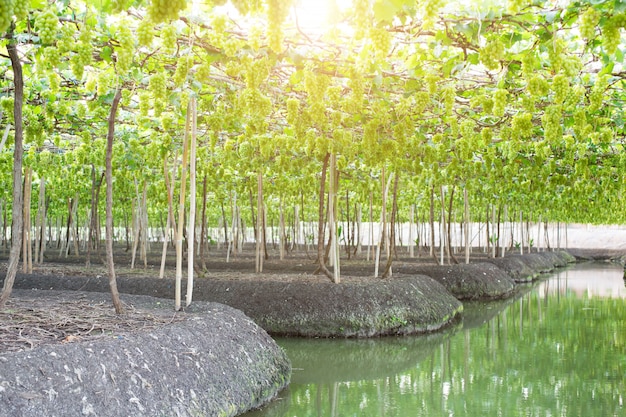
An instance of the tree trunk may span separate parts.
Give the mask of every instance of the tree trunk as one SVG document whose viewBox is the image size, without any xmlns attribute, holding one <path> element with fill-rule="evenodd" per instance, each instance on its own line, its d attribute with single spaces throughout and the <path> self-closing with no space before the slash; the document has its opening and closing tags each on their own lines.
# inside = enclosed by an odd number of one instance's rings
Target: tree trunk
<svg viewBox="0 0 626 417">
<path fill-rule="evenodd" d="M 489 222 L 490 216 L 490 204 L 487 204 L 486 210 L 485 215 L 486 213 L 485 222 L 486 238 L 485 249 L 485 253 L 488 254 L 490 253 L 490 220 Z"/>
<path fill-rule="evenodd" d="M 520 255 L 524 255 L 524 215 L 522 210 L 520 210 L 519 215 L 519 235 L 520 239 L 519 250 Z"/>
<path fill-rule="evenodd" d="M 183 151 L 181 171 L 178 217 L 176 240 L 176 264 L 175 287 L 175 310 L 179 311 L 181 308 L 182 282 L 183 246 L 183 230 L 185 218 L 186 179 L 189 157 L 189 150 L 190 110 L 191 102 L 187 109 L 187 113 L 183 144 Z"/>
<path fill-rule="evenodd" d="M 73 220 L 72 235 L 72 240 L 74 251 L 74 256 L 79 256 L 79 237 L 78 233 L 79 221 L 78 214 L 79 194 L 77 191 L 72 206 L 72 216 Z"/>
<path fill-rule="evenodd" d="M 4 199 L 0 199 L 0 217 L 2 221 L 2 226 L 0 230 L 1 235 L 0 236 L 0 247 L 4 246 L 6 243 L 6 208 L 5 204 L 6 204 Z"/>
<path fill-rule="evenodd" d="M 443 185 L 440 187 L 441 199 L 441 205 L 440 228 L 440 264 L 444 266 L 445 239 L 446 241 L 445 224 L 445 188 Z"/>
<path fill-rule="evenodd" d="M 223 202 L 221 202 L 222 224 L 223 232 L 224 236 L 223 241 L 224 246 L 228 249 L 229 248 L 228 229 L 228 223 L 226 219 L 225 211 Z"/>
<path fill-rule="evenodd" d="M 325 235 L 324 229 L 325 227 L 325 210 L 324 210 L 326 198 L 325 188 L 326 178 L 330 157 L 330 153 L 327 153 L 324 158 L 321 175 L 319 196 L 318 223 L 317 261 L 318 265 L 315 273 L 323 273 L 331 279 L 333 279 L 333 276 L 326 266 L 325 261 L 324 247 Z"/>
<path fill-rule="evenodd" d="M 369 245 L 367 251 L 367 260 L 369 263 L 371 257 L 375 256 L 374 250 L 375 244 L 374 246 L 374 241 L 373 218 L 373 193 L 371 190 L 369 201 Z"/>
<path fill-rule="evenodd" d="M 147 201 L 147 186 L 148 188 L 147 180 L 144 180 L 142 199 L 141 203 L 142 205 L 140 221 L 141 239 L 141 246 L 140 259 L 143 260 L 144 265 L 144 269 L 147 269 L 147 254 L 149 241 L 148 238 L 148 224 Z"/>
<path fill-rule="evenodd" d="M 328 206 L 329 233 L 331 237 L 330 245 L 332 258 L 333 272 L 333 280 L 336 284 L 340 283 L 340 265 L 339 248 L 336 213 L 337 211 L 337 195 L 338 175 L 336 163 L 336 155 L 333 153 L 330 158 L 330 166 Z"/>
<path fill-rule="evenodd" d="M 284 212 L 283 199 L 281 195 L 279 206 L 279 258 L 281 261 L 285 259 L 286 239 L 286 234 L 285 219 Z"/>
<path fill-rule="evenodd" d="M 12 291 L 13 286 L 18 267 L 22 243 L 23 213 L 22 186 L 23 131 L 22 113 L 24 89 L 22 67 L 17 50 L 17 44 L 13 37 L 13 23 L 8 33 L 9 41 L 7 46 L 7 50 L 12 64 L 14 83 L 14 120 L 15 124 L 14 145 L 13 176 L 12 236 L 13 240 L 10 252 L 7 270 L 0 299 L 0 309 L 3 309 Z"/>
<path fill-rule="evenodd" d="M 255 269 L 256 273 L 261 273 L 263 270 L 263 262 L 264 258 L 263 253 L 263 243 L 265 239 L 264 220 L 263 185 L 263 179 L 262 170 L 259 168 L 257 175 L 257 216 L 256 239 L 256 258 Z"/>
<path fill-rule="evenodd" d="M 201 219 L 200 247 L 200 252 L 201 266 L 204 271 L 208 270 L 207 269 L 205 257 L 207 240 L 207 230 L 206 232 L 207 224 L 206 212 L 207 194 L 207 178 L 206 173 L 203 178 L 203 188 L 202 195 L 203 195 Z"/>
<path fill-rule="evenodd" d="M 430 227 L 430 256 L 437 261 L 437 257 L 435 253 L 435 237 L 434 214 L 435 211 L 434 206 L 434 186 L 435 185 L 431 186 L 430 199 L 429 221 Z"/>
<path fill-rule="evenodd" d="M 499 205 L 497 212 L 497 235 L 496 240 L 494 243 L 494 258 L 497 257 L 497 249 L 500 245 L 501 239 L 501 220 L 502 208 L 502 204 Z"/>
<path fill-rule="evenodd" d="M 197 125 L 197 114 L 195 98 L 192 98 L 190 103 L 191 117 L 191 129 L 190 162 L 190 210 L 188 222 L 188 259 L 187 268 L 188 276 L 186 298 L 186 306 L 188 307 L 192 302 L 194 282 L 194 263 L 195 249 L 194 251 L 195 237 L 196 207 L 196 159 Z"/>
<path fill-rule="evenodd" d="M 23 245 L 23 253 L 22 257 L 23 261 L 23 273 L 32 273 L 32 255 L 31 232 L 31 213 L 30 209 L 31 203 L 32 179 L 32 168 L 29 167 L 25 169 L 23 189 L 23 220 L 24 224 L 23 229 L 23 237 L 22 241 Z"/>
<path fill-rule="evenodd" d="M 408 240 L 409 249 L 408 247 L 409 257 L 412 258 L 415 256 L 415 248 L 416 238 L 414 233 L 415 213 L 415 205 L 411 203 L 410 207 L 409 218 L 409 233 Z"/>
<path fill-rule="evenodd" d="M 346 190 L 346 214 L 345 229 L 343 232 L 344 239 L 346 247 L 345 247 L 347 258 L 349 261 L 351 257 L 351 246 L 350 223 L 350 217 L 349 194 L 349 190 Z"/>
<path fill-rule="evenodd" d="M 113 254 L 113 185 L 112 164 L 113 144 L 115 129 L 115 121 L 117 109 L 123 92 L 118 88 L 113 100 L 108 120 L 108 127 L 107 142 L 105 164 L 106 192 L 106 251 L 107 265 L 109 277 L 109 284 L 113 303 L 117 314 L 123 314 L 123 307 L 119 295 L 116 279 Z"/>
<path fill-rule="evenodd" d="M 362 232 L 363 228 L 362 215 L 362 204 L 358 202 L 356 212 L 356 244 L 355 255 L 360 256 L 362 252 Z"/>
<path fill-rule="evenodd" d="M 470 249 L 471 243 L 470 232 L 471 234 L 470 225 L 470 217 L 469 206 L 467 186 L 464 189 L 464 218 L 465 226 L 464 230 L 465 234 L 465 263 L 468 264 L 470 263 Z"/>
<path fill-rule="evenodd" d="M 167 154 L 164 158 L 164 179 L 166 187 L 168 207 L 168 215 L 166 225 L 166 230 L 163 239 L 164 239 L 163 243 L 160 273 L 159 277 L 164 279 L 165 273 L 165 265 L 167 253 L 167 248 L 170 229 L 173 229 L 173 240 L 176 241 L 177 228 L 173 208 L 173 192 L 176 168 L 174 168 L 171 175 L 171 181 L 167 163 Z"/>
<path fill-rule="evenodd" d="M 253 229 L 253 235 L 256 243 L 257 239 L 257 228 L 258 226 L 254 208 L 254 200 L 252 187 L 250 187 L 249 190 L 249 200 L 251 216 L 251 221 Z"/>
<path fill-rule="evenodd" d="M 452 222 L 453 203 L 455 191 L 455 187 L 453 184 L 451 192 L 448 211 L 447 232 L 447 246 L 448 262 L 452 261 L 454 264 L 458 264 L 458 261 L 454 255 L 452 248 L 451 230 Z"/>
<path fill-rule="evenodd" d="M 98 239 L 97 235 L 98 221 L 98 198 L 100 187 L 104 177 L 104 172 L 100 180 L 99 184 L 96 179 L 96 173 L 95 166 L 92 165 L 92 178 L 91 201 L 91 206 L 89 227 L 86 252 L 86 266 L 91 266 L 91 255 L 92 249 L 97 249 Z"/>
<path fill-rule="evenodd" d="M 141 226 L 141 210 L 143 206 L 141 202 L 137 180 L 138 179 L 134 178 L 134 182 L 136 195 L 132 201 L 131 208 L 132 223 L 133 235 L 133 240 L 131 252 L 131 269 L 134 269 L 135 265 L 136 255 L 139 244 L 141 229 L 140 224 Z"/>
<path fill-rule="evenodd" d="M 383 167 L 381 171 L 380 177 L 381 197 L 382 200 L 380 208 L 380 220 L 378 234 L 378 241 L 376 247 L 376 253 L 374 256 L 374 278 L 378 278 L 378 270 L 380 266 L 380 256 L 381 246 L 383 245 L 385 237 L 385 229 L 387 221 L 386 217 L 387 215 L 387 192 L 386 194 L 387 188 L 385 182 L 385 167 Z"/>
<path fill-rule="evenodd" d="M 399 175 L 397 172 L 395 173 L 393 194 L 392 211 L 390 223 L 390 240 L 389 238 L 390 252 L 395 248 L 395 227 L 397 211 L 397 194 L 399 179 Z M 388 256 L 385 270 L 381 278 L 390 278 L 392 275 L 392 270 L 393 256 Z"/>
<path fill-rule="evenodd" d="M 40 218 L 39 223 L 39 236 L 37 250 L 39 254 L 38 259 L 38 263 L 42 264 L 44 260 L 44 256 L 47 243 L 46 232 L 47 215 L 47 211 L 45 187 L 45 179 L 43 176 L 40 181 L 39 206 L 39 214 Z"/>
</svg>

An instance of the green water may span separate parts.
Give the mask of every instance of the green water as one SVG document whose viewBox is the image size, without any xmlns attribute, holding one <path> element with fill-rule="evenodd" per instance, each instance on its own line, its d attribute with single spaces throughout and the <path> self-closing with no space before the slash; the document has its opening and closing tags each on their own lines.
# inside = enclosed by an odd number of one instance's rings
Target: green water
<svg viewBox="0 0 626 417">
<path fill-rule="evenodd" d="M 622 266 L 596 263 L 580 265 L 554 275 L 527 289 L 515 298 L 495 303 L 466 305 L 464 322 L 449 332 L 423 337 L 384 338 L 373 340 L 320 340 L 282 339 L 277 342 L 286 349 L 294 368 L 291 386 L 265 409 L 246 414 L 247 417 L 288 416 L 473 416 L 551 416 L 626 416 L 626 292 Z"/>
</svg>

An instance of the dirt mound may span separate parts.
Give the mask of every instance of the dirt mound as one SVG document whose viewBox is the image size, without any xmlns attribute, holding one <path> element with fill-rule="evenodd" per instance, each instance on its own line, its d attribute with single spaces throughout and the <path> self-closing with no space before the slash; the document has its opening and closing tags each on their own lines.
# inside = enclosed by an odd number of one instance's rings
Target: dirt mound
<svg viewBox="0 0 626 417">
<path fill-rule="evenodd" d="M 481 263 L 446 265 L 441 266 L 435 265 L 404 265 L 395 269 L 398 274 L 422 274 L 431 277 L 446 287 L 456 298 L 461 300 L 476 299 L 493 299 L 506 297 L 515 289 L 515 283 L 507 273 L 494 265 L 490 263 Z"/>
<path fill-rule="evenodd" d="M 225 280 L 197 279 L 194 286 L 194 299 L 222 303 L 242 311 L 254 320 L 270 334 L 312 337 L 367 337 L 384 335 L 425 333 L 437 330 L 456 321 L 463 305 L 441 285 L 430 277 L 418 276 L 385 280 L 370 278 L 345 278 L 340 285 L 327 281 L 295 281 L 259 280 L 251 279 Z M 62 290 L 106 292 L 109 288 L 105 277 L 87 277 L 18 275 L 15 288 L 29 289 L 33 288 Z M 162 298 L 172 298 L 174 291 L 174 281 L 169 279 L 147 278 L 119 278 L 118 283 L 119 292 L 127 294 L 139 294 Z"/>
<path fill-rule="evenodd" d="M 193 308 L 182 314 L 183 319 L 145 331 L 113 332 L 96 339 L 43 345 L 30 350 L 0 353 L 0 408 L 6 416 L 124 416 L 185 416 L 208 415 L 235 416 L 270 400 L 289 382 L 291 368 L 286 355 L 265 332 L 241 312 L 224 305 L 213 303 L 195 303 Z M 52 301 L 70 302 L 77 297 L 100 302 L 108 300 L 109 294 L 36 291 L 14 291 L 14 301 L 40 296 Z M 123 294 L 122 298 L 127 303 L 140 306 L 148 314 L 172 314 L 172 308 L 167 301 Z"/>
</svg>

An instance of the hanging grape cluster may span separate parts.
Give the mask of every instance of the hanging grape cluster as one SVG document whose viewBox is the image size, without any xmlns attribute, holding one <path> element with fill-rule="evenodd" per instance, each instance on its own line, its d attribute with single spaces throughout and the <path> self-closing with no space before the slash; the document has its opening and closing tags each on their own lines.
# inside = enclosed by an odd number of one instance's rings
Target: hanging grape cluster
<svg viewBox="0 0 626 417">
<path fill-rule="evenodd" d="M 487 69 L 492 70 L 497 70 L 500 66 L 500 62 L 503 58 L 505 50 L 503 43 L 497 38 L 493 38 L 488 41 L 480 50 L 479 54 L 480 60 Z"/>
<path fill-rule="evenodd" d="M 149 90 L 152 94 L 154 111 L 156 116 L 160 115 L 164 108 L 167 96 L 167 87 L 165 73 L 160 71 L 154 74 L 150 77 L 149 86 Z"/>
<path fill-rule="evenodd" d="M 542 118 L 542 126 L 544 130 L 544 137 L 547 142 L 555 142 L 562 137 L 563 133 L 563 129 L 561 121 L 562 117 L 562 110 L 561 106 L 554 105 L 546 108 L 546 109 Z"/>
<path fill-rule="evenodd" d="M 30 6 L 30 1 L 22 0 L 14 0 L 14 6 L 13 13 L 16 18 L 17 21 L 20 21 L 26 18 L 28 14 Z M 9 1 L 5 1 L 5 3 L 9 4 Z"/>
<path fill-rule="evenodd" d="M 293 97 L 291 97 L 286 100 L 287 115 L 286 119 L 291 125 L 295 125 L 299 115 L 300 103 L 298 99 Z"/>
<path fill-rule="evenodd" d="M 443 89 L 441 95 L 445 110 L 446 115 L 448 116 L 452 115 L 455 102 L 456 92 L 453 86 L 448 86 Z"/>
<path fill-rule="evenodd" d="M 415 105 L 413 111 L 416 114 L 421 114 L 427 108 L 430 103 L 430 95 L 428 92 L 424 91 L 420 91 L 415 94 Z"/>
<path fill-rule="evenodd" d="M 142 19 L 137 28 L 137 42 L 139 46 L 151 47 L 155 34 L 153 24 L 149 19 Z"/>
<path fill-rule="evenodd" d="M 127 74 L 132 64 L 134 52 L 134 39 L 129 26 L 126 22 L 122 22 L 117 29 L 116 37 L 120 47 L 116 48 L 117 59 L 116 62 L 116 70 L 118 74 Z"/>
<path fill-rule="evenodd" d="M 291 5 L 291 0 L 267 0 L 268 35 L 268 41 L 270 49 L 275 52 L 278 53 L 282 52 L 283 48 L 283 34 L 282 25 L 289 12 L 289 8 Z"/>
<path fill-rule="evenodd" d="M 185 83 L 188 74 L 192 64 L 193 64 L 193 58 L 189 56 L 183 56 L 178 59 L 178 61 L 174 75 L 173 79 L 175 86 L 180 87 Z"/>
<path fill-rule="evenodd" d="M 37 27 L 39 36 L 42 44 L 48 45 L 53 44 L 56 39 L 58 31 L 58 26 L 59 22 L 56 14 L 52 8 L 48 7 L 39 13 L 36 18 L 35 22 L 35 26 Z"/>
<path fill-rule="evenodd" d="M 601 18 L 601 14 L 594 7 L 589 7 L 584 13 L 580 15 L 579 20 L 579 28 L 581 36 L 585 39 L 590 40 L 595 37 L 596 29 Z"/>
<path fill-rule="evenodd" d="M 389 32 L 383 28 L 374 27 L 369 30 L 369 37 L 372 43 L 375 53 L 376 57 L 381 59 L 385 59 L 391 48 L 391 36 Z"/>
<path fill-rule="evenodd" d="M 605 50 L 608 54 L 614 54 L 621 40 L 621 36 L 620 29 L 626 26 L 626 15 L 621 13 L 614 15 L 608 19 L 606 21 L 602 28 L 603 41 L 603 45 Z"/>
<path fill-rule="evenodd" d="M 155 23 L 159 23 L 177 19 L 180 12 L 184 10 L 187 6 L 187 0 L 151 0 L 147 10 L 148 18 Z"/>
<path fill-rule="evenodd" d="M 527 87 L 528 92 L 535 98 L 541 97 L 547 95 L 549 91 L 549 84 L 544 78 L 539 75 L 534 75 L 529 79 Z"/>
<path fill-rule="evenodd" d="M 367 31 L 370 26 L 371 18 L 371 6 L 369 0 L 353 0 L 353 15 L 354 17 L 353 24 L 355 28 L 355 38 L 359 39 L 363 38 Z"/>
<path fill-rule="evenodd" d="M 569 80 L 566 76 L 562 74 L 558 74 L 553 78 L 552 85 L 552 89 L 554 92 L 554 101 L 558 104 L 562 104 L 569 95 L 570 85 Z"/>
<path fill-rule="evenodd" d="M 78 41 L 75 46 L 75 53 L 71 59 L 71 63 L 72 71 L 76 78 L 80 80 L 83 77 L 84 67 L 90 64 L 92 60 L 93 48 L 91 40 L 91 33 L 88 29 L 84 29 L 81 33 Z"/>
<path fill-rule="evenodd" d="M 172 25 L 166 25 L 161 31 L 161 39 L 162 45 L 164 52 L 169 53 L 173 52 L 176 48 L 177 42 L 177 35 L 176 28 Z"/>
<path fill-rule="evenodd" d="M 14 15 L 17 21 L 23 20 L 27 16 L 29 9 L 30 1 L 22 0 L 0 0 L 0 34 L 6 32 L 9 28 L 11 24 Z"/>
<path fill-rule="evenodd" d="M 508 95 L 508 90 L 500 88 L 494 93 L 493 106 L 493 114 L 498 117 L 502 117 L 505 112 L 505 108 Z"/>
<path fill-rule="evenodd" d="M 532 118 L 532 114 L 528 113 L 520 113 L 513 116 L 511 124 L 511 128 L 513 135 L 519 138 L 527 138 L 531 137 L 533 128 Z"/>
<path fill-rule="evenodd" d="M 608 87 L 608 76 L 604 75 L 597 78 L 589 96 L 589 111 L 592 112 L 598 111 L 601 107 L 603 103 L 605 92 Z"/>
<path fill-rule="evenodd" d="M 521 60 L 521 65 L 522 63 L 521 69 L 523 77 L 528 80 L 533 76 L 535 72 L 536 62 L 536 57 L 532 51 L 526 51 Z"/>
</svg>

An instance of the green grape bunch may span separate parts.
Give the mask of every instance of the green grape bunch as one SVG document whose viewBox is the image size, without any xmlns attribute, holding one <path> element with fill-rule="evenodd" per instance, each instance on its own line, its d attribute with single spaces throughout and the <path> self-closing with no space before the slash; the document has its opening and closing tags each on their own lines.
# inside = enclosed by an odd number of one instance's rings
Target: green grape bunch
<svg viewBox="0 0 626 417">
<path fill-rule="evenodd" d="M 353 0 L 353 15 L 355 31 L 355 37 L 358 39 L 362 38 L 365 34 L 367 29 L 370 25 L 371 19 L 371 15 L 372 11 L 370 2 L 367 0 Z"/>
<path fill-rule="evenodd" d="M 134 39 L 131 31 L 128 25 L 124 24 L 120 24 L 117 31 L 116 36 L 119 43 L 119 48 L 116 48 L 116 57 L 117 55 L 116 68 L 118 73 L 123 74 L 127 73 L 131 67 L 135 50 Z"/>
<path fill-rule="evenodd" d="M 30 1 L 20 0 L 0 0 L 0 34 L 1 34 L 7 31 L 11 25 L 13 16 L 15 16 L 16 20 L 19 21 L 25 19 L 28 14 L 30 3 Z"/>
<path fill-rule="evenodd" d="M 178 18 L 180 12 L 186 9 L 188 1 L 184 0 L 152 0 L 149 5 L 147 11 L 149 19 L 155 23 L 159 23 L 174 20 Z"/>
<path fill-rule="evenodd" d="M 165 74 L 162 72 L 157 72 L 150 77 L 149 85 L 149 89 L 152 94 L 155 101 L 161 101 L 165 100 L 167 93 L 167 88 Z"/>
<path fill-rule="evenodd" d="M 35 25 L 38 29 L 38 33 L 42 44 L 50 45 L 54 43 L 56 39 L 59 29 L 59 21 L 57 16 L 54 10 L 49 7 L 42 11 L 38 14 L 35 21 Z"/>
<path fill-rule="evenodd" d="M 558 104 L 562 104 L 569 95 L 570 85 L 569 80 L 566 76 L 562 74 L 557 74 L 553 79 L 552 84 L 552 88 L 554 92 L 554 101 Z"/>
<path fill-rule="evenodd" d="M 173 77 L 174 84 L 178 87 L 181 87 L 185 82 L 187 78 L 190 69 L 193 64 L 193 58 L 189 56 L 184 56 L 179 58 L 175 73 Z"/>
<path fill-rule="evenodd" d="M 369 37 L 372 43 L 373 47 L 376 52 L 376 55 L 385 58 L 389 52 L 391 48 L 391 36 L 387 30 L 380 28 L 375 27 L 370 29 L 369 33 Z"/>
<path fill-rule="evenodd" d="M 614 15 L 606 21 L 602 28 L 603 40 L 603 44 L 605 51 L 609 54 L 613 54 L 617 49 L 619 45 L 621 40 L 621 36 L 620 29 L 626 26 L 626 15 L 621 13 Z"/>
<path fill-rule="evenodd" d="M 136 31 L 137 35 L 137 42 L 139 46 L 151 47 L 153 39 L 155 34 L 152 22 L 148 19 L 143 19 L 139 24 Z"/>
<path fill-rule="evenodd" d="M 601 18 L 601 14 L 594 7 L 589 7 L 584 13 L 580 15 L 579 20 L 579 29 L 581 37 L 585 39 L 590 40 L 594 38 L 596 33 L 596 29 Z"/>
<path fill-rule="evenodd" d="M 5 32 L 10 26 L 12 21 L 12 17 L 14 13 L 14 0 L 0 0 L 0 34 Z"/>
<path fill-rule="evenodd" d="M 498 117 L 504 116 L 506 103 L 508 95 L 508 91 L 504 89 L 499 89 L 494 93 L 493 106 L 493 114 Z"/>
<path fill-rule="evenodd" d="M 13 0 L 14 4 L 13 13 L 18 22 L 26 18 L 28 14 L 30 6 L 30 1 L 22 0 Z M 10 0 L 5 0 L 3 3 L 7 4 L 10 3 Z"/>
<path fill-rule="evenodd" d="M 495 38 L 488 41 L 481 49 L 479 53 L 480 60 L 487 69 L 492 70 L 497 70 L 500 66 L 500 61 L 504 58 L 505 48 L 502 42 L 499 39 Z"/>
<path fill-rule="evenodd" d="M 420 91 L 415 94 L 415 105 L 413 110 L 415 114 L 420 114 L 426 110 L 431 101 L 429 92 L 424 91 Z"/>
<path fill-rule="evenodd" d="M 291 0 L 267 0 L 267 11 L 268 27 L 267 31 L 268 41 L 271 50 L 277 53 L 282 52 L 283 46 L 282 44 L 284 35 L 282 28 L 282 24 L 289 13 L 289 9 L 291 5 Z"/>
<path fill-rule="evenodd" d="M 172 25 L 167 25 L 160 31 L 162 45 L 165 52 L 169 53 L 173 52 L 176 48 L 177 44 L 177 33 L 176 28 Z"/>
</svg>

